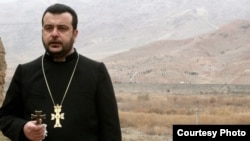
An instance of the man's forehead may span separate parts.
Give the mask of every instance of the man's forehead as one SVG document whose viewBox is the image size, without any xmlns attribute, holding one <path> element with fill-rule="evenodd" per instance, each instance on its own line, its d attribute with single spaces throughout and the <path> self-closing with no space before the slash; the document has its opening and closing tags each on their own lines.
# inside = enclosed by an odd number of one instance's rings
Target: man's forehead
<svg viewBox="0 0 250 141">
<path fill-rule="evenodd" d="M 58 23 L 63 24 L 63 23 L 66 24 L 71 24 L 72 22 L 73 17 L 72 16 L 70 13 L 66 12 L 58 14 L 57 13 L 55 14 L 48 12 L 44 15 L 44 16 L 43 20 L 44 24 L 55 23 L 60 24 Z"/>
</svg>

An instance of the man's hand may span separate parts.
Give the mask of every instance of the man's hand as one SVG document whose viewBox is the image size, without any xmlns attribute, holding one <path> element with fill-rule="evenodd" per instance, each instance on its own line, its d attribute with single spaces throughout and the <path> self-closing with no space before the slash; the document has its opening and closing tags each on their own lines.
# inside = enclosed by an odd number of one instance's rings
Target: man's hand
<svg viewBox="0 0 250 141">
<path fill-rule="evenodd" d="M 34 141 L 40 141 L 44 139 L 47 134 L 46 127 L 46 125 L 44 124 L 36 124 L 36 121 L 31 121 L 27 122 L 24 126 L 23 130 L 24 132 L 24 134 L 29 140 Z"/>
</svg>

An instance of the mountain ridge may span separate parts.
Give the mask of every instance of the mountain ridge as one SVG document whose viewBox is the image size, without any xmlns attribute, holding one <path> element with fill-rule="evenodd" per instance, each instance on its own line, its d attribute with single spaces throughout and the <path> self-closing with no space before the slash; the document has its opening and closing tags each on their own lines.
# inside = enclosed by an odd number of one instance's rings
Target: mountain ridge
<svg viewBox="0 0 250 141">
<path fill-rule="evenodd" d="M 250 62 L 249 58 L 250 46 L 249 42 L 250 40 L 250 20 L 236 20 L 222 27 L 215 31 L 192 38 L 181 40 L 165 40 L 157 41 L 141 47 L 130 49 L 132 50 L 108 57 L 104 61 L 111 72 L 113 80 L 116 82 L 153 83 L 178 83 L 219 84 L 249 84 L 250 70 Z"/>
<path fill-rule="evenodd" d="M 114 1 L 110 0 L 97 0 L 93 1 L 89 0 L 76 0 L 72 1 L 66 0 L 40 0 L 36 1 L 24 0 L 13 0 L 7 3 L 1 3 L 0 7 L 2 11 L 0 14 L 0 36 L 6 49 L 6 60 L 8 65 L 7 74 L 7 80 L 11 77 L 16 66 L 20 63 L 24 63 L 31 60 L 44 53 L 44 49 L 41 40 L 41 17 L 43 12 L 48 5 L 58 2 L 67 4 L 73 7 L 78 14 L 79 20 L 79 26 L 78 24 L 79 34 L 75 46 L 79 53 L 91 58 L 98 60 L 105 58 L 114 54 L 122 52 L 160 40 L 177 40 L 190 38 L 216 30 L 224 24 L 237 19 L 249 19 L 250 15 L 250 1 L 246 0 L 240 0 L 236 1 L 232 0 L 227 1 L 207 0 L 194 0 L 190 1 L 186 0 L 153 0 L 129 0 L 125 1 L 121 0 Z"/>
</svg>

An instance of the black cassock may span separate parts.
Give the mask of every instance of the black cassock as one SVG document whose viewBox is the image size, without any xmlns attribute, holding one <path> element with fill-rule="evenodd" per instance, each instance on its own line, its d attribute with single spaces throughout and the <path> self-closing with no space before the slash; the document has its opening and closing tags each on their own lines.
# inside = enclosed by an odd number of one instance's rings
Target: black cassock
<svg viewBox="0 0 250 141">
<path fill-rule="evenodd" d="M 28 63 L 18 65 L 6 94 L 6 96 L 2 106 L 0 109 L 0 127 L 5 136 L 9 137 L 12 141 L 24 141 L 28 140 L 24 137 L 23 128 L 24 124 L 31 119 L 31 115 L 37 110 L 42 110 L 46 117 L 43 121 L 47 126 L 48 135 L 44 141 L 121 141 L 121 133 L 117 105 L 111 80 L 108 72 L 104 64 L 90 59 L 80 55 L 77 67 L 71 83 L 62 105 L 62 109 L 61 113 L 64 113 L 64 119 L 60 119 L 61 128 L 54 128 L 56 120 L 51 120 L 53 114 L 55 114 L 52 100 L 48 91 L 43 74 L 41 62 L 42 56 Z M 52 57 L 46 54 L 44 57 L 44 69 L 52 95 L 55 104 L 61 104 L 61 102 L 67 86 L 78 56 L 76 50 L 72 55 L 68 56 L 65 62 L 54 62 Z"/>
</svg>

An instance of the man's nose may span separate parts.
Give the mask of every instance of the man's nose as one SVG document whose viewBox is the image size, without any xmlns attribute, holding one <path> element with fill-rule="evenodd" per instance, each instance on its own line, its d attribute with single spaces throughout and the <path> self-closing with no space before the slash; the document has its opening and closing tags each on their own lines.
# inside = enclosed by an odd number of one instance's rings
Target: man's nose
<svg viewBox="0 0 250 141">
<path fill-rule="evenodd" d="M 58 37 L 59 35 L 58 29 L 56 28 L 54 28 L 51 34 L 53 37 Z"/>
</svg>

